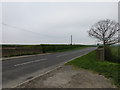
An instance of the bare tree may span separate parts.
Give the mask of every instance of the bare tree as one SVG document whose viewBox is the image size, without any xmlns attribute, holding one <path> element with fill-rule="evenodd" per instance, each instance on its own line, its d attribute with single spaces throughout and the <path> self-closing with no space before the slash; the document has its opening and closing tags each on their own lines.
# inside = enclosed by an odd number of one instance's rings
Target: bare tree
<svg viewBox="0 0 120 90">
<path fill-rule="evenodd" d="M 120 37 L 118 37 L 118 32 L 120 31 L 120 27 L 119 23 L 118 23 L 115 21 L 113 21 L 108 19 L 106 20 L 102 20 L 98 22 L 94 25 L 92 27 L 88 32 L 89 34 L 89 36 L 93 37 L 99 40 L 100 41 L 102 41 L 104 46 L 106 45 L 110 45 L 115 44 L 119 42 L 120 42 Z"/>
</svg>

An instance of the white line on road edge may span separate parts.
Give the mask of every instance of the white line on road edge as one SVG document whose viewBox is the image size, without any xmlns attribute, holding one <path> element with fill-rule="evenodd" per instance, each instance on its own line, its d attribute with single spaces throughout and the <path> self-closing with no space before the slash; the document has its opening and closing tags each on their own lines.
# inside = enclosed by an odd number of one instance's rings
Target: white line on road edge
<svg viewBox="0 0 120 90">
<path fill-rule="evenodd" d="M 48 71 L 44 73 L 34 77 L 19 84 L 12 87 L 10 88 L 16 88 L 16 87 L 26 83 L 35 79 L 41 76 L 53 71 L 54 70 L 59 69 L 57 68 L 63 67 L 61 66 L 68 62 L 82 56 L 87 54 L 91 52 L 91 51 L 84 54 L 73 58 L 67 61 L 61 63 L 64 63 L 62 65 L 60 64 L 55 68 Z M 96 49 L 92 50 L 93 51 Z"/>
<path fill-rule="evenodd" d="M 36 62 L 43 61 L 47 60 L 47 58 L 44 59 L 36 60 L 23 63 L 14 65 L 15 67 L 18 66 L 19 66 L 32 63 Z"/>
</svg>

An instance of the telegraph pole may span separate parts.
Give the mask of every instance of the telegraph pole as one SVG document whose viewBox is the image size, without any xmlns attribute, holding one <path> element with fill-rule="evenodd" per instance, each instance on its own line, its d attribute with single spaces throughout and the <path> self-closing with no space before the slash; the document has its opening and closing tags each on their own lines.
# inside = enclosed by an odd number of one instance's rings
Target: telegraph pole
<svg viewBox="0 0 120 90">
<path fill-rule="evenodd" d="M 72 34 L 71 36 L 71 46 L 72 44 Z"/>
</svg>

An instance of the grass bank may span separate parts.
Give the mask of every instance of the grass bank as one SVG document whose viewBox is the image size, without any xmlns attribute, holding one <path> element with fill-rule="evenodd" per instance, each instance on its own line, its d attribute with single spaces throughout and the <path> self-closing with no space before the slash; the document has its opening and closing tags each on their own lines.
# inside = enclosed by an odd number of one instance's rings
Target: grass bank
<svg viewBox="0 0 120 90">
<path fill-rule="evenodd" d="M 120 71 L 118 69 L 120 68 L 120 64 L 116 63 L 114 63 L 106 61 L 101 61 L 96 59 L 96 52 L 94 51 L 89 53 L 88 54 L 78 58 L 67 63 L 65 64 L 67 65 L 71 65 L 75 66 L 79 68 L 83 68 L 86 69 L 91 70 L 98 73 L 103 75 L 108 78 L 112 80 L 114 84 L 118 86 L 119 88 L 120 86 L 120 77 L 118 76 L 120 73 Z"/>
</svg>

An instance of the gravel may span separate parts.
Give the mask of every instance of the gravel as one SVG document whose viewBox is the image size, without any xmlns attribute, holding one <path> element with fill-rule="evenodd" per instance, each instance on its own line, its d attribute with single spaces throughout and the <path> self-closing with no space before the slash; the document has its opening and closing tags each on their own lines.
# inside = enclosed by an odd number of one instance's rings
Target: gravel
<svg viewBox="0 0 120 90">
<path fill-rule="evenodd" d="M 75 67 L 69 65 L 65 65 L 61 67 L 48 73 L 34 79 L 33 80 L 23 84 L 15 88 L 116 88 L 116 86 L 112 84 L 111 80 L 108 79 L 103 76 L 98 74 L 94 72 L 89 71 L 84 69 L 79 69 Z"/>
</svg>

